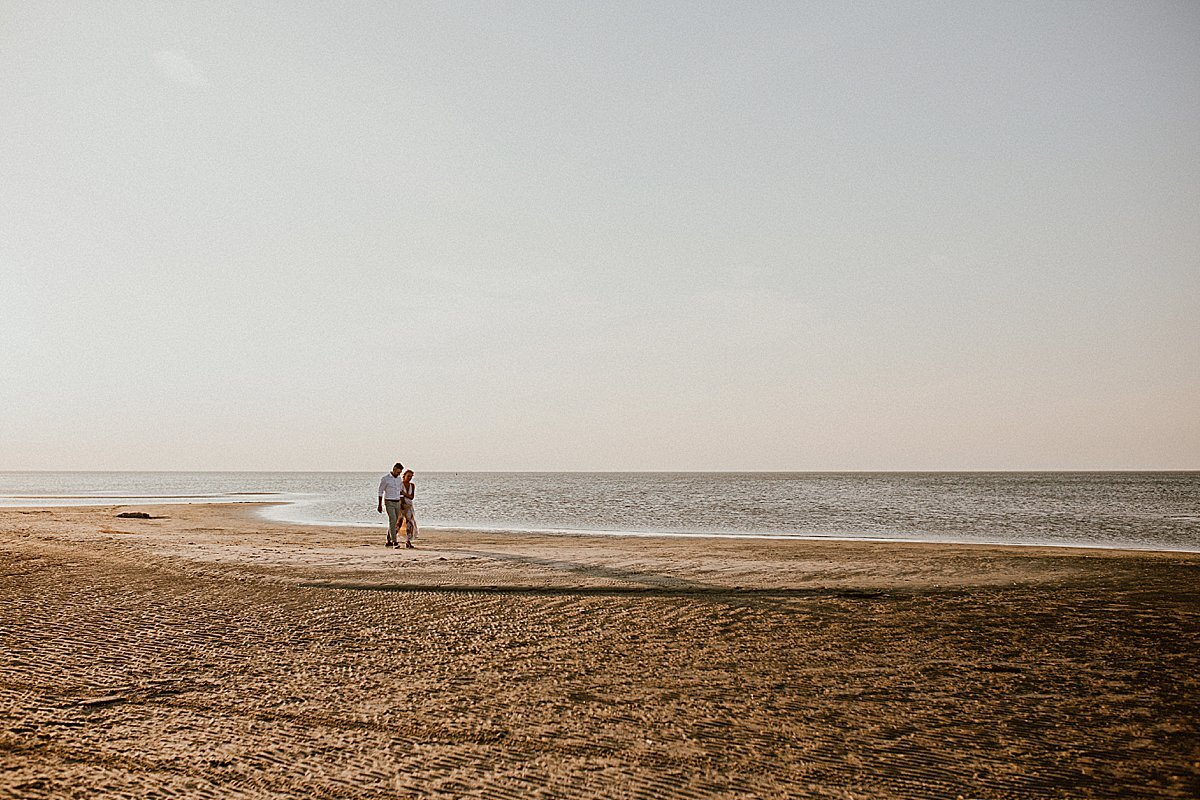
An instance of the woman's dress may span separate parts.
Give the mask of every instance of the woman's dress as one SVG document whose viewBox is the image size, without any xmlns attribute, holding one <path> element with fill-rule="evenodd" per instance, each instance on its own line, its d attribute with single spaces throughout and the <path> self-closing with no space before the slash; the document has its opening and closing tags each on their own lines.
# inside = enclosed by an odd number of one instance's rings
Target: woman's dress
<svg viewBox="0 0 1200 800">
<path fill-rule="evenodd" d="M 415 516 L 414 502 L 415 498 L 415 484 L 409 483 L 406 487 L 402 487 L 405 494 L 402 506 L 403 520 L 406 536 L 406 542 L 410 542 L 418 537 L 418 528 Z"/>
</svg>

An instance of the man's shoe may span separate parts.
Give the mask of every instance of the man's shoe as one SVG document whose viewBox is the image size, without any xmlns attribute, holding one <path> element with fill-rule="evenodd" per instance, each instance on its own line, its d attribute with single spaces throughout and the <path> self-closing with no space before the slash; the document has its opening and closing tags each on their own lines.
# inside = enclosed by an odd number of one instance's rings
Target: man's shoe
<svg viewBox="0 0 1200 800">
<path fill-rule="evenodd" d="M 415 549 L 415 546 L 410 542 L 406 542 L 406 546 L 405 544 L 406 549 Z"/>
</svg>

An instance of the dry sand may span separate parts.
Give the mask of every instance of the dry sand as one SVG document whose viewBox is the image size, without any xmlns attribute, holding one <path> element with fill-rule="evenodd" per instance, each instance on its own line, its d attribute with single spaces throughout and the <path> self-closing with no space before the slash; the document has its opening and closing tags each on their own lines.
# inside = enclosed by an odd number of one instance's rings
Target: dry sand
<svg viewBox="0 0 1200 800">
<path fill-rule="evenodd" d="M 384 549 L 379 530 L 284 527 L 237 506 L 177 506 L 0 510 L 0 797 L 320 797 L 886 798 L 1195 797 L 1200 793 L 1200 555 L 874 543 L 591 538 L 427 532 L 415 551 Z M 161 519 L 116 519 L 127 510 L 147 510 Z"/>
</svg>

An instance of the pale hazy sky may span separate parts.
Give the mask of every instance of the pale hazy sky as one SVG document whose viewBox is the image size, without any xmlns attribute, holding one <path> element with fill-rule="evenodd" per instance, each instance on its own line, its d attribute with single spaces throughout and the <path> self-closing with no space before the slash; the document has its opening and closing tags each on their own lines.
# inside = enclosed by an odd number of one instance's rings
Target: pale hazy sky
<svg viewBox="0 0 1200 800">
<path fill-rule="evenodd" d="M 206 2 L 14 3 L 0 5 L 0 469 L 385 469 L 396 457 L 420 469 L 905 469 L 1200 468 L 1200 3 L 1192 2 L 374 3 Z"/>
</svg>

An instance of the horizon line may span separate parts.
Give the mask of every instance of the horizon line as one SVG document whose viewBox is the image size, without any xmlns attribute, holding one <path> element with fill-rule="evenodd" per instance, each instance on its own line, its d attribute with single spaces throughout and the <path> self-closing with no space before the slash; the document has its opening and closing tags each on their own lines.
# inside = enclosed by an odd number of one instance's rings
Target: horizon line
<svg viewBox="0 0 1200 800">
<path fill-rule="evenodd" d="M 1157 467 L 1153 468 L 982 468 L 960 469 L 626 469 L 429 469 L 422 472 L 436 474 L 459 473 L 491 474 L 496 473 L 519 474 L 973 474 L 1025 474 L 1058 473 L 1092 474 L 1105 473 L 1179 473 L 1200 472 L 1200 467 L 1190 468 Z M 286 474 L 341 473 L 376 473 L 380 468 L 368 469 L 71 469 L 52 468 L 30 469 L 6 469 L 0 469 L 0 474 L 25 473 L 163 473 L 196 474 L 239 473 Z M 383 467 L 385 472 L 391 468 Z"/>
</svg>

